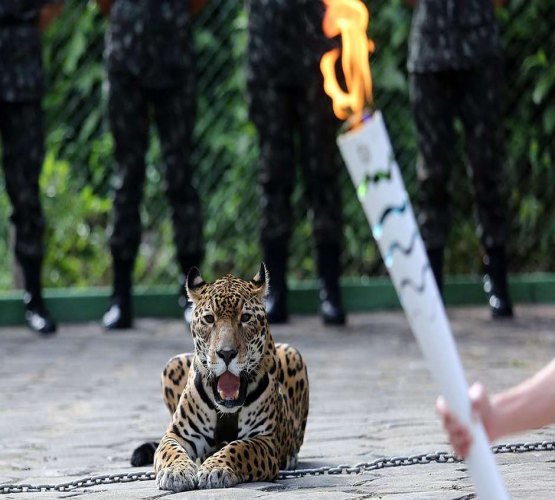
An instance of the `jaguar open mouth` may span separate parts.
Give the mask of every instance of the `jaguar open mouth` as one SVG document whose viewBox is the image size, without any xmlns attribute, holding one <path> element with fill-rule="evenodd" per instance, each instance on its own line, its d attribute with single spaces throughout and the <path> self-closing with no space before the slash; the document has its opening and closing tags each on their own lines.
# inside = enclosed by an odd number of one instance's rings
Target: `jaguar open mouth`
<svg viewBox="0 0 555 500">
<path fill-rule="evenodd" d="M 227 371 L 215 379 L 212 385 L 215 400 L 217 404 L 230 408 L 240 406 L 245 402 L 247 386 L 248 385 L 246 377 L 242 375 L 241 376 L 237 376 L 228 371 Z"/>
</svg>

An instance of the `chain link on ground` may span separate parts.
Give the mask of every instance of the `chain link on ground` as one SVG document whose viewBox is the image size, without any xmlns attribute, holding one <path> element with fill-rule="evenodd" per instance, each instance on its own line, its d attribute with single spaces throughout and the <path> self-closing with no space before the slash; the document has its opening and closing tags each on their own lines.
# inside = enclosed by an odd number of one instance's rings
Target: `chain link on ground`
<svg viewBox="0 0 555 500">
<path fill-rule="evenodd" d="M 310 475 L 316 476 L 323 475 L 358 474 L 387 468 L 435 463 L 452 463 L 463 462 L 461 458 L 451 453 L 440 451 L 441 452 L 419 454 L 408 456 L 386 457 L 367 462 L 362 462 L 355 465 L 342 465 L 280 471 L 277 478 L 279 480 L 298 478 Z M 139 473 L 125 473 L 88 477 L 69 482 L 52 485 L 6 484 L 0 485 L 0 494 L 34 493 L 47 492 L 66 492 L 81 488 L 112 484 L 154 480 L 156 476 L 154 472 L 143 472 Z M 537 451 L 555 451 L 555 441 L 542 441 L 493 445 L 491 449 L 494 454 L 515 453 L 521 453 Z"/>
</svg>

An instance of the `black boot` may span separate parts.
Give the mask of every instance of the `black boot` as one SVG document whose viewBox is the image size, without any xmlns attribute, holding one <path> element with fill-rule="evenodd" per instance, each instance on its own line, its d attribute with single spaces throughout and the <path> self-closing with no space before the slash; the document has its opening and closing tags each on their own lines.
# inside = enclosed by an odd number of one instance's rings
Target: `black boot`
<svg viewBox="0 0 555 500">
<path fill-rule="evenodd" d="M 49 313 L 43 300 L 41 282 L 42 259 L 38 258 L 19 258 L 20 263 L 24 278 L 25 286 L 25 291 L 23 299 L 25 307 L 25 317 L 26 323 L 32 330 L 42 334 L 47 335 L 55 333 L 57 329 L 56 323 Z"/>
<path fill-rule="evenodd" d="M 494 318 L 509 318 L 513 317 L 513 311 L 511 302 L 508 291 L 507 278 L 507 267 L 505 251 L 503 247 L 495 247 L 487 250 L 484 260 L 485 271 L 484 282 L 484 290 L 487 294 L 492 316 Z"/>
<path fill-rule="evenodd" d="M 430 265 L 435 279 L 437 284 L 438 289 L 441 296 L 443 293 L 443 269 L 444 251 L 442 247 L 437 249 L 429 249 L 427 252 Z"/>
<path fill-rule="evenodd" d="M 267 268 L 269 275 L 269 292 L 266 301 L 266 305 L 267 317 L 270 324 L 281 324 L 286 323 L 288 319 L 287 300 L 286 268 L 287 266 L 287 245 L 282 242 L 263 242 L 264 262 Z"/>
<path fill-rule="evenodd" d="M 132 279 L 132 273 L 134 265 L 134 260 L 113 259 L 114 282 L 110 308 L 103 316 L 102 321 L 104 327 L 108 330 L 128 329 L 132 327 L 133 323 L 132 301 L 131 297 Z"/>
<path fill-rule="evenodd" d="M 341 297 L 339 285 L 340 269 L 340 245 L 327 243 L 329 244 L 318 245 L 316 255 L 317 266 L 320 282 L 321 313 L 325 325 L 344 325 L 346 322 L 346 316 L 341 303 Z"/>
</svg>

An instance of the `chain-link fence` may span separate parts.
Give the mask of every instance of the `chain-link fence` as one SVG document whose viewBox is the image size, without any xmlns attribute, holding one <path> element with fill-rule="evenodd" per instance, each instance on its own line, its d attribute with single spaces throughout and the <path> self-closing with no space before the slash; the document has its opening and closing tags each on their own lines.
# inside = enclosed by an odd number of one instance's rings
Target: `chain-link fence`
<svg viewBox="0 0 555 500">
<path fill-rule="evenodd" d="M 48 225 L 45 282 L 47 286 L 101 285 L 109 283 L 110 263 L 106 233 L 111 217 L 112 142 L 105 119 L 104 70 L 102 56 L 106 23 L 93 2 L 66 0 L 66 10 L 45 36 L 45 60 L 48 88 L 44 102 L 48 137 L 42 184 Z M 246 13 L 242 2 L 226 0 L 209 2 L 194 22 L 197 54 L 198 108 L 193 159 L 204 212 L 207 253 L 204 267 L 209 278 L 229 270 L 245 276 L 254 273 L 261 257 L 258 242 L 258 191 L 256 181 L 257 148 L 255 131 L 247 117 L 243 68 L 246 43 Z M 548 0 L 531 1 L 515 0 L 499 10 L 506 60 L 506 158 L 511 195 L 513 271 L 550 270 L 555 262 L 555 254 L 549 250 L 555 245 L 555 170 L 552 164 L 555 153 L 555 14 Z M 411 12 L 402 0 L 369 3 L 372 17 L 369 33 L 377 45 L 372 61 L 376 106 L 382 108 L 409 191 L 414 194 L 416 149 L 410 110 L 405 65 Z M 147 180 L 143 212 L 144 233 L 137 269 L 137 281 L 144 283 L 172 283 L 177 275 L 170 222 L 159 163 L 159 146 L 154 133 L 147 159 Z M 346 276 L 374 275 L 382 272 L 381 261 L 346 171 L 343 175 L 345 234 L 344 266 Z M 466 273 L 479 271 L 479 242 L 475 236 L 470 185 L 461 160 L 455 178 L 455 216 L 447 258 L 448 272 Z M 303 200 L 301 182 L 294 195 L 297 223 L 291 245 L 290 276 L 298 278 L 313 277 L 314 267 L 310 246 L 311 230 Z M 13 262 L 8 242 L 9 203 L 2 188 L 0 192 L 0 262 Z M 12 286 L 11 265 L 0 267 L 0 290 Z"/>
</svg>

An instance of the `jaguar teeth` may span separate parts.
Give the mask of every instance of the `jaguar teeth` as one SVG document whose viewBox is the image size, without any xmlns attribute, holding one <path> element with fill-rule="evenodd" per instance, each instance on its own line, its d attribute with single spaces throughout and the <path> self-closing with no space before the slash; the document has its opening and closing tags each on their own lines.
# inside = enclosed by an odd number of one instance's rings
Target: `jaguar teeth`
<svg viewBox="0 0 555 500">
<path fill-rule="evenodd" d="M 225 391 L 219 391 L 219 395 L 221 399 L 225 401 L 228 400 L 230 401 L 237 400 L 239 396 L 239 390 L 237 390 L 232 397 L 228 396 L 223 392 Z"/>
</svg>

